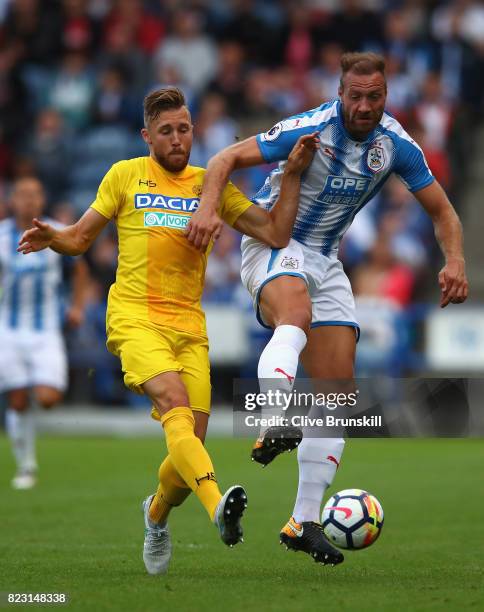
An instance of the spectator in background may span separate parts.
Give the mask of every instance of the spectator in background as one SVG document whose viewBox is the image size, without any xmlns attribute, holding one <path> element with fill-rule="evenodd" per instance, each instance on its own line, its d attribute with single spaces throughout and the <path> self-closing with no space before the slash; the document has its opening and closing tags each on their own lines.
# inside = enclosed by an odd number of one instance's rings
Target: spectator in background
<svg viewBox="0 0 484 612">
<path fill-rule="evenodd" d="M 347 269 L 353 270 L 363 263 L 382 236 L 384 236 L 394 256 L 419 274 L 427 264 L 434 244 L 432 224 L 429 217 L 418 204 L 414 197 L 401 181 L 392 176 L 378 196 L 358 213 L 353 223 L 345 235 L 342 243 L 340 255 Z"/>
<path fill-rule="evenodd" d="M 63 225 L 70 225 L 76 222 L 75 210 L 71 203 L 67 201 L 60 201 L 53 206 L 51 215 L 53 219 L 57 221 Z"/>
<path fill-rule="evenodd" d="M 72 143 L 65 129 L 63 119 L 60 113 L 55 108 L 44 108 L 37 117 L 34 131 L 30 139 L 26 140 L 23 155 L 32 162 L 34 170 L 44 185 L 49 201 L 57 201 L 65 195 L 69 187 L 72 153 Z"/>
<path fill-rule="evenodd" d="M 60 13 L 53 4 L 36 0 L 12 0 L 8 8 L 6 17 L 2 29 L 2 33 L 6 40 L 8 45 L 12 45 L 15 49 L 19 60 L 23 65 L 30 64 L 45 66 L 52 66 L 56 61 L 61 50 L 62 30 Z"/>
<path fill-rule="evenodd" d="M 105 301 L 111 286 L 115 281 L 118 253 L 117 243 L 114 231 L 110 228 L 107 228 L 94 244 L 87 254 L 87 260 L 92 272 L 93 280 L 99 285 L 100 293 L 103 297 L 103 301 Z"/>
<path fill-rule="evenodd" d="M 303 77 L 310 68 L 313 57 L 313 45 L 311 25 L 311 13 L 306 7 L 291 3 L 288 9 L 288 24 L 287 31 L 285 35 L 285 41 L 284 56 L 286 65 L 290 67 Z"/>
<path fill-rule="evenodd" d="M 223 39 L 238 42 L 245 50 L 248 62 L 254 65 L 258 65 L 267 66 L 273 63 L 278 64 L 281 62 L 282 51 L 277 43 L 277 37 L 274 32 L 257 13 L 255 0 L 233 0 L 232 4 L 233 8 L 232 16 L 224 28 L 223 33 Z"/>
<path fill-rule="evenodd" d="M 171 35 L 166 38 L 157 49 L 154 58 L 154 69 L 158 75 L 161 66 L 175 68 L 181 79 L 185 83 L 197 93 L 201 93 L 216 74 L 218 61 L 216 48 L 212 40 L 203 33 L 201 14 L 194 10 L 178 10 L 171 18 Z"/>
<path fill-rule="evenodd" d="M 205 282 L 204 299 L 209 299 L 213 301 L 229 301 L 232 297 L 240 282 L 240 270 L 241 258 L 239 245 L 240 241 L 238 234 L 229 226 L 224 226 L 223 230 L 219 238 L 216 242 L 207 263 Z"/>
<path fill-rule="evenodd" d="M 383 46 L 384 36 L 380 14 L 367 9 L 360 0 L 343 0 L 337 4 L 338 9 L 331 17 L 328 24 L 320 34 L 320 40 L 325 40 L 337 42 L 347 51 L 360 50 L 360 51 L 371 50 L 380 50 Z"/>
<path fill-rule="evenodd" d="M 427 73 L 435 63 L 435 52 L 431 41 L 423 36 L 423 31 L 425 27 L 423 20 L 422 8 L 413 3 L 388 12 L 384 18 L 384 28 L 385 40 L 384 47 L 387 57 L 394 62 L 393 71 L 397 74 L 403 74 L 410 79 L 414 89 L 418 89 L 424 80 Z"/>
<path fill-rule="evenodd" d="M 351 276 L 359 322 L 361 326 L 361 335 L 356 356 L 356 370 L 359 376 L 366 376 L 377 373 L 385 373 L 391 376 L 402 376 L 405 351 L 407 347 L 407 328 L 402 313 L 410 303 L 413 293 L 416 277 L 411 267 L 399 260 L 394 251 L 391 232 L 387 220 L 383 220 L 377 237 L 365 260 L 354 269 Z M 377 401 L 382 389 L 378 388 L 375 392 L 375 401 Z"/>
<path fill-rule="evenodd" d="M 411 135 L 421 146 L 426 156 L 430 169 L 445 188 L 450 188 L 452 179 L 452 169 L 449 154 L 449 137 L 453 126 L 454 114 L 452 105 L 442 94 L 441 82 L 440 77 L 437 73 L 429 73 L 420 93 L 420 98 L 411 109 L 408 127 Z"/>
<path fill-rule="evenodd" d="M 87 0 L 62 0 L 62 27 L 61 39 L 62 45 L 65 50 L 78 51 L 83 51 L 87 53 L 93 53 L 97 48 L 99 40 L 99 33 L 96 22 L 89 14 Z"/>
<path fill-rule="evenodd" d="M 444 3 L 437 7 L 431 17 L 431 24 L 432 32 L 439 40 L 448 39 L 456 35 L 462 40 L 466 41 L 474 47 L 480 49 L 484 48 L 484 7 L 481 2 L 472 0 L 456 0 L 453 2 Z"/>
<path fill-rule="evenodd" d="M 402 182 L 393 177 L 388 182 L 382 193 L 379 203 L 379 209 L 384 212 L 381 218 L 385 219 L 389 213 L 397 215 L 393 218 L 398 222 L 393 225 L 394 229 L 391 233 L 388 228 L 386 234 L 389 235 L 394 253 L 399 260 L 404 261 L 416 271 L 420 270 L 428 264 L 430 255 L 434 246 L 434 234 L 431 220 Z M 381 222 L 382 227 L 385 227 L 385 223 Z"/>
<path fill-rule="evenodd" d="M 226 41 L 221 43 L 218 49 L 219 58 L 217 72 L 208 86 L 208 91 L 214 92 L 224 96 L 226 102 L 228 114 L 236 118 L 242 116 L 246 110 L 246 89 L 245 80 L 246 76 L 245 63 L 245 51 L 240 43 L 233 41 Z"/>
<path fill-rule="evenodd" d="M 415 100 L 415 84 L 404 68 L 404 65 L 400 57 L 396 55 L 390 55 L 386 57 L 386 67 L 388 94 L 387 101 L 387 109 L 394 115 L 398 121 L 408 124 L 408 114 Z"/>
<path fill-rule="evenodd" d="M 13 153 L 12 149 L 5 136 L 5 130 L 4 126 L 0 124 L 0 177 L 3 178 L 9 177 L 11 176 L 13 157 Z"/>
<path fill-rule="evenodd" d="M 320 46 L 318 53 L 318 65 L 310 72 L 310 78 L 314 92 L 314 106 L 321 104 L 321 101 L 327 101 L 336 98 L 338 94 L 338 89 L 340 82 L 340 61 L 343 50 L 341 46 L 337 43 L 328 43 Z"/>
<path fill-rule="evenodd" d="M 391 245 L 391 234 L 387 234 L 387 230 L 384 228 L 378 236 L 365 261 L 354 270 L 352 276 L 352 285 L 355 296 L 376 298 L 381 301 L 387 301 L 397 306 L 402 307 L 408 305 L 411 300 L 415 277 L 410 267 L 400 261 L 396 258 Z"/>
<path fill-rule="evenodd" d="M 145 11 L 142 0 L 114 0 L 112 9 L 105 20 L 104 25 L 104 35 L 106 39 L 110 38 L 113 29 L 121 28 L 125 28 L 129 30 L 138 49 L 139 49 L 148 56 L 152 54 L 156 49 L 165 35 L 166 25 L 161 17 Z"/>
<path fill-rule="evenodd" d="M 0 38 L 0 105 L 1 139 L 5 144 L 3 153 L 6 157 L 3 163 L 4 167 L 10 170 L 14 161 L 9 159 L 11 150 L 25 133 L 27 128 L 26 123 L 31 122 L 31 111 L 28 98 L 28 89 L 21 78 L 17 51 L 14 44 L 7 45 L 2 48 Z"/>
<path fill-rule="evenodd" d="M 375 198 L 359 211 L 352 224 L 348 229 L 341 242 L 339 256 L 344 265 L 346 270 L 351 271 L 357 265 L 361 263 L 374 244 L 377 236 L 377 229 L 376 224 L 377 212 L 382 195 L 378 193 Z"/>
<path fill-rule="evenodd" d="M 126 76 L 122 68 L 115 65 L 104 67 L 97 76 L 97 86 L 94 97 L 92 111 L 94 124 L 114 124 L 135 128 L 138 124 L 139 114 L 136 102 L 130 94 L 127 84 Z"/>
<path fill-rule="evenodd" d="M 247 76 L 246 85 L 246 90 L 251 93 L 246 96 L 246 107 L 245 122 L 250 122 L 250 125 L 262 125 L 264 121 L 271 121 L 277 116 L 270 100 L 272 85 L 272 74 L 270 70 L 263 68 L 258 68 L 250 71 Z"/>
<path fill-rule="evenodd" d="M 425 144 L 425 131 L 422 126 L 414 116 L 408 126 L 408 132 L 415 141 L 419 143 L 424 152 L 430 169 L 439 182 L 442 181 L 442 186 L 449 188 L 452 182 L 452 173 L 448 151 L 441 149 L 435 149 Z"/>
<path fill-rule="evenodd" d="M 0 221 L 6 218 L 9 214 L 9 210 L 8 206 L 6 189 L 4 184 L 0 183 Z"/>
<path fill-rule="evenodd" d="M 148 58 L 138 46 L 136 40 L 136 34 L 133 28 L 128 24 L 123 21 L 116 21 L 109 26 L 104 33 L 104 43 L 100 53 L 96 60 L 96 69 L 101 70 L 114 66 L 121 70 L 130 86 L 131 93 L 141 99 L 150 81 L 149 69 L 147 67 Z"/>
<path fill-rule="evenodd" d="M 202 99 L 199 113 L 194 123 L 194 139 L 192 148 L 191 159 L 192 164 L 198 166 L 206 167 L 209 160 L 215 153 L 235 142 L 237 133 L 237 125 L 234 120 L 227 116 L 225 99 L 220 95 L 216 93 L 209 93 Z"/>
<path fill-rule="evenodd" d="M 440 75 L 435 72 L 429 72 L 427 76 L 421 90 L 419 99 L 414 108 L 414 113 L 417 120 L 423 129 L 423 136 L 422 145 L 431 149 L 442 151 L 446 148 L 450 131 L 452 126 L 453 116 L 453 108 L 446 95 L 443 91 Z"/>
<path fill-rule="evenodd" d="M 431 17 L 431 30 L 437 44 L 438 61 L 443 87 L 449 100 L 464 112 L 459 113 L 460 132 L 468 132 L 467 136 L 471 135 L 473 122 L 482 112 L 482 102 L 484 91 L 484 81 L 481 76 L 484 68 L 484 61 L 483 44 L 478 40 L 468 36 L 465 23 L 469 24 L 469 15 L 474 15 L 474 10 L 468 12 L 472 7 L 477 8 L 477 14 L 481 14 L 483 9 L 474 3 L 462 2 L 455 2 L 436 8 Z M 469 150 L 469 138 L 464 138 L 465 144 L 460 140 L 457 144 L 456 159 Z M 476 23 L 480 22 L 480 17 L 476 17 Z"/>
<path fill-rule="evenodd" d="M 272 76 L 268 96 L 268 100 L 271 106 L 278 115 L 289 115 L 301 112 L 305 109 L 306 98 L 304 85 L 305 81 L 297 71 L 289 66 L 282 66 L 272 71 Z"/>
<path fill-rule="evenodd" d="M 70 335 L 71 343 L 71 356 L 73 363 L 79 367 L 91 370 L 92 386 L 92 400 L 109 405 L 122 401 L 124 393 L 122 387 L 118 364 L 110 353 L 105 350 L 105 324 L 108 289 L 115 280 L 118 251 L 114 232 L 108 226 L 87 253 L 86 257 L 92 276 L 86 309 L 86 317 L 82 326 Z M 75 217 L 70 221 L 75 222 Z"/>
<path fill-rule="evenodd" d="M 48 103 L 55 109 L 61 113 L 67 128 L 75 132 L 88 126 L 91 120 L 91 110 L 95 87 L 94 75 L 85 52 L 79 52 L 67 51 L 62 58 L 60 66 L 53 78 L 53 82 L 48 95 Z"/>
<path fill-rule="evenodd" d="M 391 208 L 385 211 L 379 220 L 378 225 L 378 233 L 372 249 L 374 249 L 381 241 L 385 242 L 390 253 L 395 260 L 409 269 L 416 273 L 424 268 L 427 261 L 427 255 L 421 239 L 418 235 L 413 233 L 410 229 L 408 214 L 408 199 L 406 199 L 404 208 Z M 398 186 L 393 188 L 399 190 Z"/>
</svg>

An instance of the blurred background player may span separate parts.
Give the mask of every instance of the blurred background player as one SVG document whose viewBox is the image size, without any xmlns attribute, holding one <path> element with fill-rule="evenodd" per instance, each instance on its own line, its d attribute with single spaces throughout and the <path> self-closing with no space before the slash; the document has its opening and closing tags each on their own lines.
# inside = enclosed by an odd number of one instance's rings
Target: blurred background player
<svg viewBox="0 0 484 612">
<path fill-rule="evenodd" d="M 180 505 L 193 490 L 218 530 L 224 543 L 232 547 L 242 540 L 241 518 L 248 501 L 243 487 L 234 485 L 221 496 L 211 459 L 203 444 L 210 414 L 211 390 L 205 318 L 200 301 L 204 283 L 207 254 L 192 247 L 182 232 L 198 205 L 204 169 L 188 165 L 193 137 L 191 118 L 182 92 L 175 87 L 157 89 L 145 98 L 143 138 L 151 155 L 117 162 L 104 177 L 95 201 L 77 223 L 60 230 L 34 218 L 34 228 L 25 231 L 19 242 L 19 250 L 25 254 L 49 248 L 64 254 L 76 255 L 85 251 L 111 219 L 115 219 L 119 238 L 119 260 L 115 284 L 110 288 L 107 323 L 107 346 L 121 361 L 125 384 L 135 392 L 147 395 L 153 404 L 152 417 L 163 425 L 168 455 L 160 466 L 158 491 L 144 500 L 145 537 L 143 558 L 149 574 L 166 573 L 171 555 L 171 542 L 166 520 L 172 507 Z M 271 213 L 256 207 L 231 183 L 223 191 L 219 211 L 223 219 L 238 230 L 280 248 L 288 243 L 297 208 L 301 173 L 308 167 L 317 146 L 315 134 L 307 134 L 294 145 L 281 181 L 281 194 Z"/>
<path fill-rule="evenodd" d="M 73 260 L 51 251 L 36 254 L 27 259 L 16 251 L 21 234 L 30 226 L 33 217 L 43 218 L 45 195 L 41 182 L 33 177 L 18 179 L 13 185 L 10 200 L 12 216 L 0 222 L 0 285 L 1 289 L 0 308 L 0 390 L 7 393 L 6 425 L 17 467 L 17 471 L 11 485 L 17 489 L 28 489 L 35 485 L 38 465 L 35 450 L 35 421 L 34 406 L 37 404 L 44 408 L 50 408 L 62 399 L 68 380 L 67 358 L 62 332 L 64 322 L 71 326 L 78 326 L 82 322 L 85 291 L 88 277 L 86 264 L 81 259 Z M 72 283 L 70 305 L 63 316 L 65 292 L 64 284 L 66 268 Z M 61 229 L 62 225 L 46 218 L 54 227 Z"/>
<path fill-rule="evenodd" d="M 317 130 L 321 145 L 302 181 L 299 208 L 289 245 L 283 249 L 272 249 L 251 238 L 243 238 L 241 278 L 252 297 L 259 322 L 275 332 L 259 358 L 258 373 L 261 391 L 277 388 L 286 393 L 292 390 L 300 355 L 306 372 L 314 379 L 347 381 L 331 391 L 348 392 L 352 389 L 356 344 L 359 332 L 352 289 L 338 256 L 339 242 L 360 209 L 379 192 L 393 172 L 400 177 L 431 218 L 445 262 L 438 279 L 441 290 L 441 307 L 467 299 L 467 283 L 460 221 L 441 186 L 432 175 L 421 149 L 394 118 L 384 111 L 387 94 L 384 57 L 372 53 L 347 53 L 341 57 L 341 76 L 338 99 L 279 122 L 268 131 L 231 146 L 213 157 L 206 171 L 200 209 L 191 221 L 187 236 L 194 245 L 203 249 L 220 225 L 215 213 L 220 193 L 233 170 L 257 164 L 280 162 L 253 200 L 268 211 L 279 192 L 279 178 L 287 155 L 300 135 Z M 279 453 L 298 446 L 299 484 L 293 515 L 281 533 L 281 540 L 291 548 L 309 553 L 317 562 L 340 563 L 343 555 L 325 541 L 319 519 L 321 503 L 325 491 L 332 482 L 343 453 L 344 439 L 305 436 L 300 444 L 301 432 L 288 431 L 284 434 L 276 428 L 262 429 L 251 456 L 265 466 Z M 278 435 L 292 436 L 289 441 Z"/>
</svg>

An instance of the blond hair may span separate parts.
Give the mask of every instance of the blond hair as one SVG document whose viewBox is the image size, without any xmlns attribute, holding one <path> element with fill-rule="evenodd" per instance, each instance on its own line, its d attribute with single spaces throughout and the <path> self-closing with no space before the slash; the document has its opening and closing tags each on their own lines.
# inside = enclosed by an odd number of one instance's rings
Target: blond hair
<svg viewBox="0 0 484 612">
<path fill-rule="evenodd" d="M 144 124 L 146 128 L 149 124 L 149 123 L 157 118 L 161 112 L 172 109 L 176 110 L 186 105 L 184 94 L 178 87 L 168 87 L 166 88 L 161 88 L 152 92 L 145 97 L 143 105 L 144 115 Z"/>
</svg>

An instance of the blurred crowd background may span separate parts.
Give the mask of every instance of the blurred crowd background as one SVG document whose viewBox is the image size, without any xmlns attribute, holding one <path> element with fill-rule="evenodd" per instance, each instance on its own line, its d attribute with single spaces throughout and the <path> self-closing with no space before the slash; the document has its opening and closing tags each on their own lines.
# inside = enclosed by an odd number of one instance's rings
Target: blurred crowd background
<svg viewBox="0 0 484 612">
<path fill-rule="evenodd" d="M 79 217 L 94 199 L 99 182 L 114 161 L 148 153 L 141 138 L 143 96 L 156 87 L 176 84 L 185 92 L 196 128 L 191 164 L 205 166 L 213 154 L 239 139 L 268 129 L 281 118 L 314 107 L 337 96 L 340 55 L 347 50 L 373 50 L 386 55 L 389 109 L 424 150 L 432 172 L 446 189 L 465 224 L 471 163 L 480 150 L 479 131 L 483 108 L 484 74 L 484 3 L 476 1 L 360 0 L 143 0 L 0 0 L 0 219 L 8 215 L 9 188 L 16 178 L 33 174 L 41 179 L 48 197 L 47 215 L 69 224 Z M 343 241 L 340 254 L 357 297 L 362 333 L 358 354 L 359 374 L 380 372 L 400 376 L 429 370 L 423 329 L 430 313 L 438 303 L 437 273 L 442 261 L 429 219 L 400 182 L 392 179 L 382 193 L 363 209 Z M 107 291 L 114 278 L 117 252 L 113 227 L 99 238 L 87 255 L 92 279 L 85 321 L 81 329 L 68 332 L 72 376 L 69 398 L 116 404 L 138 402 L 123 388 L 118 362 L 105 349 L 104 315 Z M 230 393 L 232 375 L 255 376 L 258 355 L 268 336 L 256 323 L 248 296 L 240 285 L 240 237 L 227 227 L 212 253 L 208 268 L 205 304 L 209 313 L 222 314 L 243 332 L 236 342 L 225 333 L 225 343 L 238 345 L 224 352 L 223 338 L 214 338 L 214 394 Z M 258 192 L 271 165 L 238 173 L 233 179 L 249 197 Z M 461 342 L 476 343 L 475 337 L 463 337 Z"/>
</svg>

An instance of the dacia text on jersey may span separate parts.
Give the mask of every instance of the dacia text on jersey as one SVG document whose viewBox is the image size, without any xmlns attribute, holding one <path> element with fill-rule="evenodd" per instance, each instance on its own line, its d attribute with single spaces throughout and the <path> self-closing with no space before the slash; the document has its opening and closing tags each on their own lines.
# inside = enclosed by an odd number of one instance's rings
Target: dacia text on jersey
<svg viewBox="0 0 484 612">
<path fill-rule="evenodd" d="M 135 194 L 135 209 L 163 209 L 160 211 L 148 212 L 144 212 L 144 226 L 149 227 L 165 227 L 182 230 L 186 227 L 192 214 L 198 207 L 200 202 L 199 198 L 179 198 L 157 194 L 144 193 L 146 194 Z M 175 211 L 171 215 L 169 211 Z"/>
<path fill-rule="evenodd" d="M 185 198 L 173 197 L 160 194 L 142 193 L 144 194 L 138 193 L 135 196 L 135 208 L 140 209 L 153 208 L 191 213 L 198 209 L 200 198 Z"/>
</svg>

